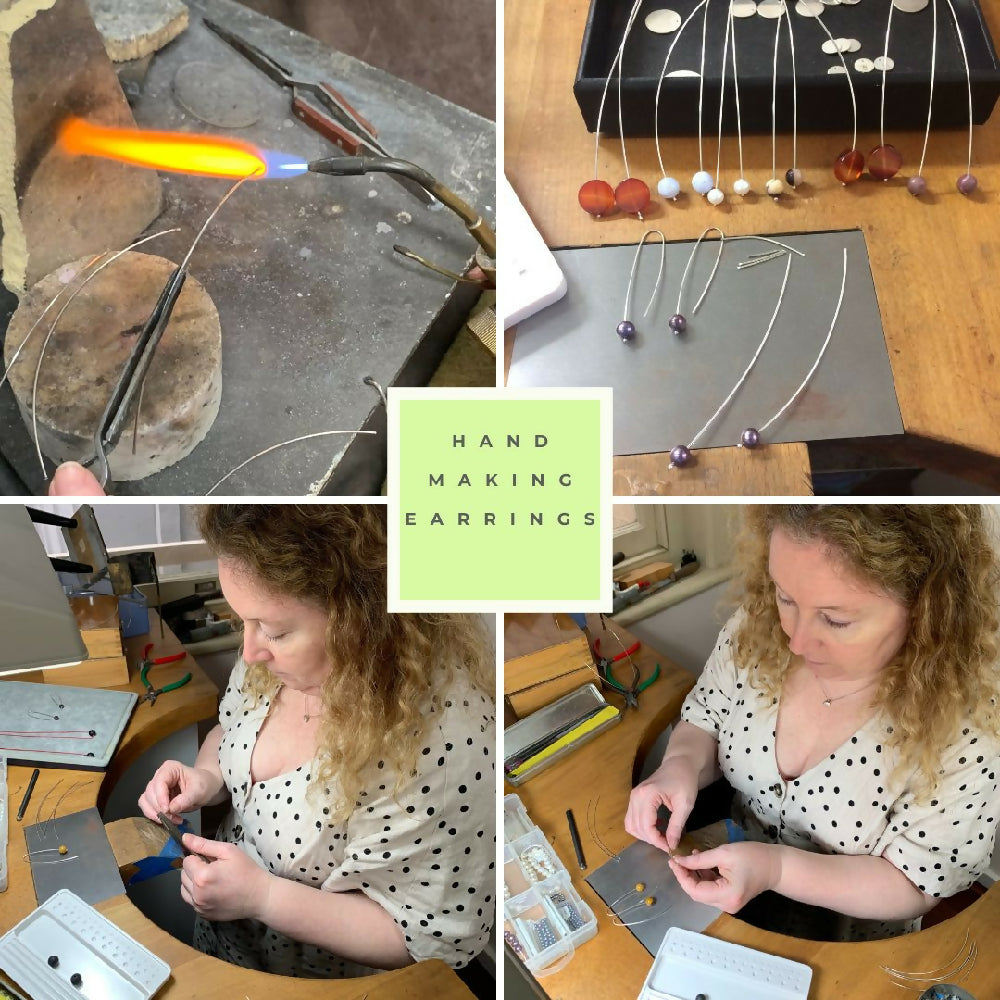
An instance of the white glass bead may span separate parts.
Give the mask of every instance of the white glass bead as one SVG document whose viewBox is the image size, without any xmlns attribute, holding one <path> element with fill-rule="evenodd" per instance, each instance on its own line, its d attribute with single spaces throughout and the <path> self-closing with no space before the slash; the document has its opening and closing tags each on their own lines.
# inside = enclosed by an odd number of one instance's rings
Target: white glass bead
<svg viewBox="0 0 1000 1000">
<path fill-rule="evenodd" d="M 657 190 L 660 196 L 669 199 L 675 199 L 680 192 L 680 185 L 678 181 L 671 177 L 662 177 L 657 184 Z"/>
<path fill-rule="evenodd" d="M 741 178 L 734 183 L 733 188 L 734 193 L 741 196 L 744 196 L 750 192 L 750 184 L 745 178 Z"/>
<path fill-rule="evenodd" d="M 714 181 L 711 175 L 706 171 L 699 171 L 692 177 L 692 185 L 694 190 L 701 195 L 706 195 L 714 186 Z"/>
<path fill-rule="evenodd" d="M 712 188 L 706 196 L 709 203 L 714 206 L 720 205 L 725 199 L 725 195 L 723 191 L 718 188 Z"/>
</svg>

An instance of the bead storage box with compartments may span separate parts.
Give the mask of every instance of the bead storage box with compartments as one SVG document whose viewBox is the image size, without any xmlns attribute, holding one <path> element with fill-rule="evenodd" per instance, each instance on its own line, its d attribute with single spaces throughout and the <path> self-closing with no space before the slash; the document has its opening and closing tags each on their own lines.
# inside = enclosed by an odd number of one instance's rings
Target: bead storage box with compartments
<svg viewBox="0 0 1000 1000">
<path fill-rule="evenodd" d="M 570 875 L 540 830 L 532 824 L 518 796 L 511 794 L 504 797 L 503 906 L 504 941 L 538 979 L 562 968 L 572 959 L 576 948 L 597 934 L 596 917 L 572 887 Z"/>
</svg>

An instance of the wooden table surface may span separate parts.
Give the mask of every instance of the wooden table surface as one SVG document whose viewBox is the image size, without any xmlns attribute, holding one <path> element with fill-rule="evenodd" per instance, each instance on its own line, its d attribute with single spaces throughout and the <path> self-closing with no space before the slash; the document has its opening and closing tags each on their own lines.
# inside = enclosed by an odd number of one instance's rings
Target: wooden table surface
<svg viewBox="0 0 1000 1000">
<path fill-rule="evenodd" d="M 798 135 L 798 163 L 808 184 L 776 204 L 761 191 L 771 166 L 771 136 L 744 136 L 745 172 L 758 194 L 743 201 L 732 195 L 718 208 L 690 192 L 669 206 L 655 194 L 644 224 L 622 214 L 595 221 L 576 202 L 579 185 L 592 177 L 594 137 L 586 128 L 572 92 L 589 0 L 505 0 L 504 171 L 549 246 L 636 243 L 646 227 L 664 228 L 669 240 L 694 239 L 706 226 L 720 225 L 729 236 L 860 228 L 865 236 L 909 452 L 940 464 L 940 442 L 962 446 L 972 464 L 998 468 L 1000 397 L 1000 298 L 995 273 L 1000 255 L 1000 112 L 974 132 L 973 167 L 980 189 L 970 198 L 957 193 L 954 182 L 965 169 L 967 131 L 932 131 L 924 174 L 931 194 L 916 200 L 904 188 L 923 143 L 923 132 L 892 133 L 888 138 L 905 156 L 901 174 L 885 184 L 866 178 L 845 188 L 832 176 L 832 162 L 850 142 L 850 134 Z M 615 458 L 615 493 L 698 494 L 802 494 L 809 491 L 809 461 L 805 445 L 767 446 L 749 458 L 737 447 L 699 452 L 697 465 L 666 474 L 667 455 Z M 653 186 L 660 175 L 653 139 L 628 139 L 627 148 L 631 172 Z M 698 161 L 697 140 L 670 138 L 670 160 L 685 189 Z M 599 176 L 615 184 L 623 177 L 619 139 L 602 138 Z M 1000 0 L 980 0 L 992 37 L 1000 39 Z M 735 141 L 724 140 L 723 177 L 736 178 Z M 859 134 L 858 147 L 865 153 L 878 143 L 878 135 Z M 706 139 L 706 162 L 715 163 L 715 136 Z M 513 335 L 507 331 L 507 359 Z"/>
<path fill-rule="evenodd" d="M 167 736 L 197 722 L 216 718 L 218 709 L 218 689 L 190 654 L 184 661 L 153 667 L 149 675 L 158 687 L 191 672 L 193 680 L 183 687 L 160 696 L 154 704 L 138 704 L 106 773 L 42 768 L 23 822 L 16 822 L 16 811 L 31 773 L 31 767 L 9 767 L 8 784 L 14 814 L 10 817 L 8 857 L 9 887 L 0 897 L 0 935 L 37 907 L 29 865 L 21 859 L 25 852 L 24 827 L 37 822 L 36 812 L 50 789 L 63 779 L 46 804 L 46 815 L 65 789 L 86 781 L 59 802 L 58 815 L 67 815 L 96 805 L 100 808 L 122 773 L 141 753 Z M 373 977 L 353 980 L 300 980 L 247 970 L 208 956 L 179 941 L 147 919 L 124 894 L 97 904 L 97 909 L 171 966 L 171 976 L 156 1000 L 178 1000 L 196 997 L 222 1000 L 308 998 L 405 998 L 435 997 L 444 1000 L 471 1000 L 471 994 L 451 968 L 439 961 L 424 962 Z M 151 634 L 126 640 L 126 654 L 130 668 L 130 684 L 115 689 L 144 693 L 137 668 L 145 644 L 153 641 L 155 658 L 183 650 L 168 628 L 161 640 L 157 615 L 151 611 Z M 34 679 L 34 675 L 17 675 L 16 680 Z"/>
<path fill-rule="evenodd" d="M 623 826 L 629 793 L 656 738 L 677 714 L 695 679 L 644 644 L 637 657 L 644 679 L 659 662 L 662 677 L 640 695 L 640 709 L 626 713 L 621 723 L 518 787 L 506 789 L 519 795 L 532 821 L 544 832 L 572 877 L 573 885 L 598 918 L 598 935 L 578 948 L 566 969 L 543 978 L 540 984 L 552 1000 L 635 1000 L 653 959 L 628 929 L 614 926 L 601 899 L 584 879 L 608 860 L 599 842 L 616 854 L 634 842 Z M 724 913 L 704 931 L 708 935 L 808 964 L 814 970 L 809 1000 L 872 1000 L 896 995 L 915 997 L 889 985 L 888 977 L 878 969 L 881 964 L 905 970 L 940 969 L 960 950 L 968 928 L 971 940 L 979 943 L 980 955 L 971 975 L 961 984 L 980 1000 L 1000 997 L 1000 967 L 992 959 L 989 943 L 1000 927 L 1000 883 L 962 913 L 926 931 L 880 942 L 848 943 L 814 942 L 765 932 Z M 564 815 L 572 808 L 588 867 L 583 872 L 577 866 Z"/>
</svg>

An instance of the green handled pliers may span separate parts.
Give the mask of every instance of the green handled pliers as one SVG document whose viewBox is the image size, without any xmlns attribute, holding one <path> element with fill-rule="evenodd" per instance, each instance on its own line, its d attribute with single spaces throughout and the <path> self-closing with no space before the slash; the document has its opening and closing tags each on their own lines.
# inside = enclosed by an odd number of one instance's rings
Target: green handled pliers
<svg viewBox="0 0 1000 1000">
<path fill-rule="evenodd" d="M 153 643 L 145 646 L 140 664 L 140 678 L 147 691 L 138 701 L 137 705 L 147 701 L 153 705 L 160 694 L 182 687 L 192 679 L 192 674 L 189 672 L 180 679 L 155 689 L 147 677 L 151 666 L 175 662 L 182 660 L 188 656 L 186 652 L 154 659 L 150 659 L 149 655 L 153 648 Z"/>
</svg>

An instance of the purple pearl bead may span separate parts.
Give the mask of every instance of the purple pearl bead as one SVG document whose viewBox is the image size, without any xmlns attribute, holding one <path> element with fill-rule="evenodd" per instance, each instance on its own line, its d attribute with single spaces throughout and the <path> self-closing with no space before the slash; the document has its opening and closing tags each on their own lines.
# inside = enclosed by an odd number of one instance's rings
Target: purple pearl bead
<svg viewBox="0 0 1000 1000">
<path fill-rule="evenodd" d="M 624 320 L 617 325 L 616 331 L 622 342 L 628 342 L 632 340 L 635 334 L 635 325 L 630 321 Z"/>
<path fill-rule="evenodd" d="M 687 446 L 679 445 L 671 449 L 670 456 L 672 464 L 676 466 L 683 466 L 687 464 L 692 456 Z"/>
<path fill-rule="evenodd" d="M 923 195 L 926 192 L 927 186 L 926 180 L 921 176 L 913 176 L 907 180 L 907 188 L 910 193 L 915 196 Z"/>
<path fill-rule="evenodd" d="M 760 443 L 760 434 L 756 428 L 751 427 L 743 430 L 741 437 L 741 444 L 747 448 L 754 448 Z"/>
<path fill-rule="evenodd" d="M 956 184 L 957 188 L 962 194 L 967 195 L 971 194 L 977 189 L 978 181 L 974 175 L 968 173 L 959 177 Z"/>
<path fill-rule="evenodd" d="M 680 314 L 675 314 L 668 321 L 669 328 L 676 334 L 682 333 L 686 330 L 687 322 L 685 317 Z"/>
</svg>

